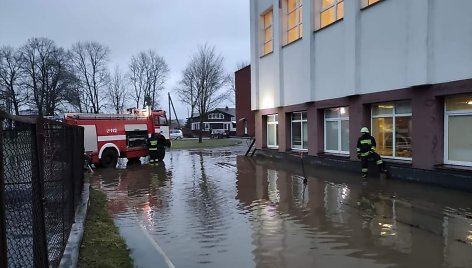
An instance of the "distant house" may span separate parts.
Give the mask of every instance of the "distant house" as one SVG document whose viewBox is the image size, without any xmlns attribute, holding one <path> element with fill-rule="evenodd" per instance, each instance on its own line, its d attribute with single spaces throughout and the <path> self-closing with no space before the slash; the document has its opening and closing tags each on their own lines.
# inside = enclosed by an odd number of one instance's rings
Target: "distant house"
<svg viewBox="0 0 472 268">
<path fill-rule="evenodd" d="M 235 108 L 230 108 L 227 107 L 223 108 L 217 108 L 211 111 L 204 115 L 203 122 L 203 128 L 202 130 L 208 134 L 210 133 L 210 130 L 223 130 L 231 135 L 236 135 L 236 125 Z M 200 130 L 200 118 L 199 114 L 194 114 L 192 118 L 188 118 L 189 123 L 190 121 L 191 130 L 195 132 Z"/>
<path fill-rule="evenodd" d="M 236 104 L 236 136 L 247 136 L 254 137 L 255 133 L 255 113 L 251 109 L 251 66 L 249 65 L 235 72 Z"/>
</svg>

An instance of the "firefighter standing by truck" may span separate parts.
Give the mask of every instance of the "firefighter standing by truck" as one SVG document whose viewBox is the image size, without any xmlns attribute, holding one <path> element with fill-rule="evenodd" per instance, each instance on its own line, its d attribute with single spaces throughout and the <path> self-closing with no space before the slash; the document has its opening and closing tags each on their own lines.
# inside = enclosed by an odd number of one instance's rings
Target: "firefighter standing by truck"
<svg viewBox="0 0 472 268">
<path fill-rule="evenodd" d="M 148 137 L 147 143 L 150 156 L 150 163 L 155 163 L 164 159 L 165 155 L 165 148 L 166 146 L 170 147 L 168 140 L 162 135 L 162 131 L 153 135 L 149 138 Z"/>
<path fill-rule="evenodd" d="M 385 164 L 381 158 L 380 155 L 375 152 L 376 143 L 375 138 L 371 136 L 367 127 L 361 127 L 361 136 L 358 140 L 357 145 L 357 157 L 361 160 L 362 172 L 362 178 L 367 178 L 368 168 L 368 163 L 369 159 L 373 159 L 378 167 L 381 173 L 389 174 L 385 167 Z"/>
<path fill-rule="evenodd" d="M 156 135 L 150 135 L 152 136 L 147 139 L 147 144 L 149 152 L 150 158 L 149 163 L 152 163 L 157 162 L 157 158 L 158 142 Z"/>
</svg>

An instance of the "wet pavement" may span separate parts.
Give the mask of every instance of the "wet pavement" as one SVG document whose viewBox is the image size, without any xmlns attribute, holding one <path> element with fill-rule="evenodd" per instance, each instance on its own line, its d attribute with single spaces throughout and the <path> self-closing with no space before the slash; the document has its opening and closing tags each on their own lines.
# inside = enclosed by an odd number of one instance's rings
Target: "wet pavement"
<svg viewBox="0 0 472 268">
<path fill-rule="evenodd" d="M 108 194 L 109 210 L 131 250 L 136 267 L 257 267 L 472 267 L 472 194 L 419 184 L 371 178 L 363 183 L 358 174 L 305 165 L 308 184 L 304 186 L 301 165 L 264 158 L 243 157 L 247 144 L 239 146 L 216 149 L 196 150 L 172 150 L 168 152 L 163 164 L 152 166 L 146 164 L 127 168 L 99 170 L 92 175 L 91 183 Z"/>
</svg>

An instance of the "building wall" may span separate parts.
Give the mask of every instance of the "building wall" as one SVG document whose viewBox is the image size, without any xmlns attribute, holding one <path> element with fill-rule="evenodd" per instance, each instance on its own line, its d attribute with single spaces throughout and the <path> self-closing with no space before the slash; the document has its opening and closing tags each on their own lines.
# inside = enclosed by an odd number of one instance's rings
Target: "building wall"
<svg viewBox="0 0 472 268">
<path fill-rule="evenodd" d="M 250 81 L 251 73 L 251 69 L 250 65 L 235 72 L 236 100 L 236 136 L 246 136 L 254 137 L 255 131 L 255 113 L 251 109 L 251 79 Z M 247 127 L 247 135 L 245 132 L 245 123 Z"/>
<path fill-rule="evenodd" d="M 412 126 L 411 135 L 412 157 L 404 161 L 392 160 L 413 168 L 434 170 L 445 163 L 445 99 L 455 94 L 472 94 L 472 18 L 469 14 L 472 9 L 472 1 L 466 0 L 449 1 L 437 0 L 384 0 L 366 8 L 361 8 L 360 1 L 344 1 L 344 18 L 319 30 L 319 0 L 306 0 L 303 4 L 303 38 L 286 45 L 282 45 L 283 25 L 283 15 L 278 0 L 251 1 L 251 91 L 252 109 L 255 113 L 255 132 L 257 148 L 267 148 L 267 115 L 278 114 L 278 152 L 291 152 L 291 112 L 307 110 L 308 154 L 315 156 L 327 155 L 324 151 L 324 112 L 326 108 L 349 107 L 349 155 L 344 157 L 352 161 L 357 159 L 356 145 L 360 127 L 371 126 L 371 108 L 373 104 L 406 100 L 410 101 Z M 274 52 L 261 57 L 261 34 L 260 15 L 272 6 L 274 10 Z"/>
<path fill-rule="evenodd" d="M 324 28 L 315 31 L 314 21 L 319 20 L 316 4 L 318 0 L 304 1 L 303 18 L 304 27 L 303 38 L 288 45 L 282 43 L 283 28 L 282 11 L 279 7 L 279 0 L 251 1 L 251 63 L 253 67 L 252 74 L 252 110 L 263 109 L 295 104 L 307 101 L 315 101 L 359 94 L 364 94 L 421 85 L 459 80 L 471 77 L 472 69 L 472 35 L 468 34 L 472 31 L 472 16 L 467 15 L 472 8 L 472 1 L 459 0 L 452 3 L 442 0 L 386 0 L 362 10 L 358 1 L 345 1 L 344 19 Z M 274 7 L 274 52 L 261 57 L 261 34 L 260 15 L 270 7 Z"/>
</svg>

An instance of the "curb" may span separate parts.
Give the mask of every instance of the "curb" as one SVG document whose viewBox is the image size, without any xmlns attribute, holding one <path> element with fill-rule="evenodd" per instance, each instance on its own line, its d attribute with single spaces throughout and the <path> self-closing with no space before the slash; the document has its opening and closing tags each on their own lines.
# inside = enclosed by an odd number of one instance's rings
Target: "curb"
<svg viewBox="0 0 472 268">
<path fill-rule="evenodd" d="M 79 255 L 79 252 L 83 236 L 84 230 L 84 225 L 86 218 L 89 202 L 89 191 L 90 183 L 84 183 L 83 192 L 82 190 L 81 200 L 76 209 L 74 220 L 75 223 L 72 225 L 69 237 L 59 267 L 63 268 L 70 267 L 77 267 Z"/>
</svg>

